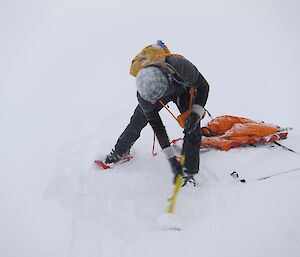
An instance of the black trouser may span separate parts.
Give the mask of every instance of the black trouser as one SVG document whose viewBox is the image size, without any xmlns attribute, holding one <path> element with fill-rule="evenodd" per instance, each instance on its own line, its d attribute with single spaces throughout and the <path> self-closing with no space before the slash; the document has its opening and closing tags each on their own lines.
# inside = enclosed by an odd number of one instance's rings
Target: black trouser
<svg viewBox="0 0 300 257">
<path fill-rule="evenodd" d="M 140 136 L 140 134 L 142 130 L 148 123 L 148 122 L 140 106 L 138 105 L 135 110 L 130 120 L 130 122 L 125 129 L 118 139 L 116 145 L 115 144 L 115 149 L 120 155 L 125 153 L 130 150 L 130 149 L 135 142 Z"/>
<path fill-rule="evenodd" d="M 130 120 L 130 122 L 118 139 L 114 149 L 120 154 L 122 154 L 130 150 L 135 141 L 139 138 L 142 130 L 148 123 L 148 122 L 140 106 L 138 105 L 135 110 Z M 196 130 L 189 134 L 185 134 L 184 139 L 183 154 L 185 154 L 185 162 L 184 169 L 186 173 L 194 174 L 198 172 L 199 168 L 199 153 L 201 137 L 200 123 Z M 182 107 L 181 109 L 178 105 L 178 109 L 183 113 Z"/>
<path fill-rule="evenodd" d="M 201 141 L 201 137 L 200 122 L 199 122 L 196 129 L 192 132 L 188 134 L 185 134 L 184 139 L 183 149 L 183 153 L 185 156 L 184 172 L 191 174 L 196 174 L 199 170 L 199 166 L 200 158 L 199 153 Z"/>
</svg>

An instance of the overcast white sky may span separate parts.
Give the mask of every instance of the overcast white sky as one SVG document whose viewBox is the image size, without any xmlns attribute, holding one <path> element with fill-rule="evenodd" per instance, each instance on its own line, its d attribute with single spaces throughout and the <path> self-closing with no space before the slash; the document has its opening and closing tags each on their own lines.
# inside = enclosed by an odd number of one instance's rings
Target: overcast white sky
<svg viewBox="0 0 300 257">
<path fill-rule="evenodd" d="M 27 221 L 34 216 L 42 231 L 47 231 L 49 238 L 40 239 L 38 229 L 35 238 L 45 248 L 49 239 L 55 239 L 56 232 L 48 221 L 47 213 L 52 213 L 53 221 L 61 225 L 61 243 L 67 230 L 63 228 L 68 215 L 44 204 L 41 197 L 55 166 L 56 149 L 72 138 L 77 130 L 71 131 L 70 122 L 76 121 L 76 115 L 71 111 L 81 106 L 85 106 L 115 103 L 122 110 L 128 109 L 128 117 L 136 104 L 134 79 L 129 75 L 129 68 L 132 58 L 146 45 L 153 43 L 158 39 L 163 40 L 173 53 L 179 53 L 191 60 L 210 83 L 211 89 L 207 107 L 213 115 L 228 114 L 263 120 L 285 126 L 300 128 L 299 113 L 300 106 L 299 95 L 300 42 L 299 25 L 300 2 L 296 0 L 284 0 L 227 1 L 215 0 L 181 1 L 177 0 L 167 1 L 128 1 L 124 0 L 116 1 L 74 1 L 58 0 L 54 1 L 0 0 L 0 163 L 0 206 L 2 210 L 0 215 L 1 239 L 13 240 L 15 234 L 19 234 L 19 240 L 26 236 L 26 231 L 30 229 L 33 221 Z M 44 162 L 48 165 L 41 172 Z M 103 109 L 103 118 L 108 114 Z M 39 213 L 40 218 L 36 217 L 33 213 Z M 24 219 L 20 216 L 20 209 L 23 213 Z M 26 246 L 34 247 L 33 243 Z"/>
</svg>

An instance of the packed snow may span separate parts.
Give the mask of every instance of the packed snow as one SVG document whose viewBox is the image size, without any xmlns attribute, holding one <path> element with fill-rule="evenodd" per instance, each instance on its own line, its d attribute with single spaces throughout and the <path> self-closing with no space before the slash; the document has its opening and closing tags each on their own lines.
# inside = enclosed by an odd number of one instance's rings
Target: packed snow
<svg viewBox="0 0 300 257">
<path fill-rule="evenodd" d="M 184 55 L 195 64 L 211 86 L 207 107 L 213 116 L 228 114 L 259 120 L 285 127 L 292 127 L 287 139 L 279 142 L 300 154 L 299 89 L 297 84 L 300 64 L 299 53 L 298 13 L 300 8 L 298 1 L 248 1 L 241 3 L 237 1 L 187 1 L 185 5 L 180 1 L 150 2 L 130 1 L 113 1 L 105 4 L 94 1 L 15 1 L 0 2 L 0 71 L 0 207 L 0 257 L 131 257 L 198 256 L 231 257 L 249 256 L 300 257 L 300 207 L 297 203 L 300 189 L 300 165 L 300 156 L 273 144 L 238 148 L 225 152 L 213 150 L 201 154 L 200 173 L 194 177 L 199 185 L 181 188 L 173 215 L 167 214 L 168 202 L 173 190 L 171 169 L 164 156 L 156 144 L 157 156 L 152 156 L 153 131 L 147 126 L 132 149 L 133 160 L 104 172 L 92 163 L 108 154 L 128 122 L 137 103 L 134 78 L 129 75 L 129 66 L 132 59 L 144 46 L 163 40 L 172 52 Z M 161 115 L 171 139 L 182 137 L 182 130 L 167 111 L 162 110 Z M 229 175 L 234 171 L 238 172 L 239 178 L 248 181 L 243 183 Z M 285 173 L 263 180 L 258 179 L 281 172 Z M 178 114 L 174 105 L 170 104 L 171 111 Z M 210 118 L 206 116 L 202 123 L 208 122 Z M 162 10 L 155 8 L 161 4 Z"/>
<path fill-rule="evenodd" d="M 59 199 L 73 215 L 72 237 L 70 255 L 75 256 L 187 256 L 221 256 L 297 256 L 299 252 L 300 224 L 300 208 L 295 204 L 299 189 L 300 169 L 300 156 L 276 146 L 245 147 L 224 152 L 218 151 L 204 152 L 201 157 L 201 172 L 195 177 L 198 183 L 197 187 L 188 186 L 183 188 L 178 197 L 175 214 L 167 215 L 168 199 L 172 192 L 172 174 L 163 154 L 153 157 L 151 153 L 153 133 L 150 128 L 146 128 L 142 136 L 132 150 L 134 158 L 129 162 L 107 171 L 101 170 L 92 163 L 94 159 L 101 158 L 109 151 L 112 141 L 106 135 L 118 135 L 120 128 L 118 124 L 126 120 L 124 111 L 119 110 L 121 118 L 116 120 L 110 119 L 107 127 L 107 119 L 100 121 L 96 119 L 89 120 L 89 126 L 101 127 L 101 133 L 75 141 L 62 147 L 58 153 L 57 170 L 46 195 L 52 199 Z M 284 144 L 299 151 L 300 134 L 293 130 Z M 299 170 L 261 181 L 251 181 L 263 177 L 296 168 Z M 171 130 L 180 132 L 175 121 L 169 120 L 168 113 L 162 113 Z M 233 171 L 238 172 L 241 179 L 250 180 L 244 184 L 233 179 L 230 175 Z M 92 114 L 95 110 L 86 110 L 87 114 Z"/>
</svg>

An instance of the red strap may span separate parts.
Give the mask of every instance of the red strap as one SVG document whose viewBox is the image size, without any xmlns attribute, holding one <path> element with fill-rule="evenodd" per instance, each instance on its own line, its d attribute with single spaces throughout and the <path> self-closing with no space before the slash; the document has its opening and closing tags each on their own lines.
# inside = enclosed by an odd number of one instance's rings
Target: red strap
<svg viewBox="0 0 300 257">
<path fill-rule="evenodd" d="M 152 149 L 152 155 L 155 156 L 159 153 L 154 151 L 156 150 L 155 149 L 156 137 L 154 132 L 153 142 Z M 170 142 L 170 144 L 175 144 L 179 141 L 184 139 L 181 138 L 177 138 L 179 139 L 175 139 Z"/>
<path fill-rule="evenodd" d="M 154 132 L 153 142 L 152 151 L 152 155 L 155 156 L 157 155 L 157 151 L 155 154 L 155 148 L 156 136 Z"/>
</svg>

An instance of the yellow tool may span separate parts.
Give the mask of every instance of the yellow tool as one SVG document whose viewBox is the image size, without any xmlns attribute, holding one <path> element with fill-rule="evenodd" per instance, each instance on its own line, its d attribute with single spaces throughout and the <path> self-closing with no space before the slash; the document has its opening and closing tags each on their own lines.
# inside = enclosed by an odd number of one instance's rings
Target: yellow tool
<svg viewBox="0 0 300 257">
<path fill-rule="evenodd" d="M 177 175 L 172 196 L 169 200 L 170 202 L 169 208 L 168 209 L 168 213 L 173 214 L 174 212 L 176 200 L 178 194 L 182 185 L 182 181 L 183 181 L 182 175 Z M 180 162 L 181 166 L 183 167 L 185 159 L 185 156 L 183 155 L 181 155 Z"/>
</svg>

